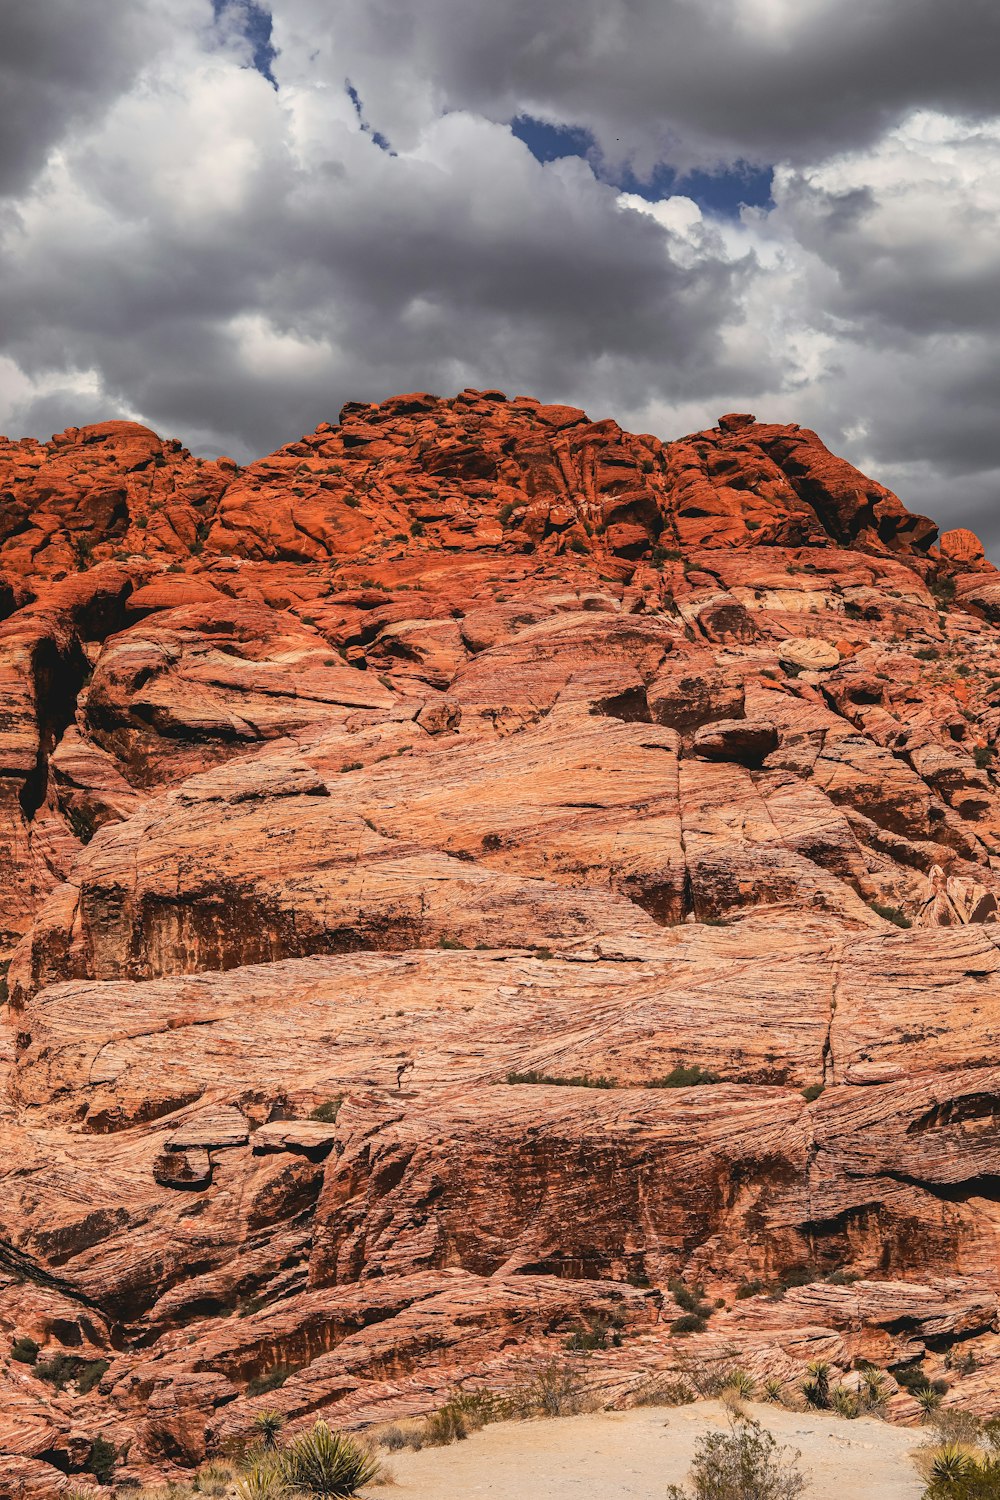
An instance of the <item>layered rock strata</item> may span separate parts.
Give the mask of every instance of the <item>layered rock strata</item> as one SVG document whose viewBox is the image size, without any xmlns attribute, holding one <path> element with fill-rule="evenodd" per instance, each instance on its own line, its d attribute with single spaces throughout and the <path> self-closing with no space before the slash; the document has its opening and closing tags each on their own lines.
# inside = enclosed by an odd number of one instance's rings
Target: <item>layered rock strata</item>
<svg viewBox="0 0 1000 1500">
<path fill-rule="evenodd" d="M 250 466 L 200 460 L 141 426 L 117 422 L 0 446 L 0 930 L 6 970 L 0 1113 L 0 1344 L 0 1451 L 10 1494 L 52 1495 L 89 1464 L 98 1437 L 118 1450 L 118 1476 L 176 1473 L 248 1434 L 260 1407 L 357 1426 L 432 1408 L 461 1380 L 505 1388 L 558 1358 L 623 1402 L 669 1371 L 724 1357 L 793 1380 L 814 1356 L 948 1380 L 946 1400 L 1000 1413 L 1000 794 L 1000 578 L 970 531 L 938 532 L 804 431 L 735 415 L 674 444 L 532 400 L 470 390 L 448 401 L 420 393 L 362 407 Z M 700 1333 L 674 1331 L 682 1282 L 712 1312 Z M 577 1331 L 598 1330 L 593 1354 L 566 1351 Z"/>
</svg>

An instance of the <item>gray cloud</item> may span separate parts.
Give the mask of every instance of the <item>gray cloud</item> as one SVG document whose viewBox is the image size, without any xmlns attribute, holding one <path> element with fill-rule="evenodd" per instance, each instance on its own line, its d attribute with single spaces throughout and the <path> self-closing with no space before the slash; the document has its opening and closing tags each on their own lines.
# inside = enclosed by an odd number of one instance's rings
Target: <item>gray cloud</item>
<svg viewBox="0 0 1000 1500">
<path fill-rule="evenodd" d="M 98 116 L 133 80 L 145 59 L 162 43 L 167 29 L 145 0 L 85 0 L 5 0 L 0 49 L 0 193 L 21 192 L 68 130 Z"/>
<path fill-rule="evenodd" d="M 801 421 L 944 524 L 978 524 L 1000 548 L 996 511 L 997 267 L 999 121 L 980 117 L 992 103 L 993 8 L 962 0 L 949 10 L 880 0 L 849 15 L 826 0 L 578 0 L 477 4 L 274 0 L 277 92 L 253 69 L 235 6 L 213 27 L 211 0 L 145 0 L 100 57 L 111 6 L 95 0 L 73 87 L 61 98 L 73 28 L 68 0 L 39 0 L 30 56 L 54 107 L 42 125 L 7 142 L 6 181 L 21 184 L 0 221 L 0 428 L 39 435 L 106 415 L 133 415 L 203 451 L 253 457 L 335 415 L 343 401 L 423 387 L 447 394 L 473 383 L 567 401 L 669 437 L 710 424 L 722 410 L 752 408 L 766 420 Z M 758 157 L 776 161 L 774 208 L 718 224 L 681 197 L 653 205 L 621 197 L 576 157 L 541 166 L 502 122 L 522 110 L 585 123 L 639 166 L 666 151 L 676 163 Z M 360 91 L 367 120 L 391 140 L 395 156 L 362 131 L 343 82 L 348 75 Z"/>
<path fill-rule="evenodd" d="M 324 0 L 286 0 L 276 7 L 276 40 L 287 49 L 278 66 L 293 75 L 299 55 L 328 38 L 332 66 L 348 70 L 364 96 L 372 121 L 392 137 L 404 137 L 429 107 L 471 108 L 505 119 L 525 108 L 550 119 L 592 128 L 609 156 L 629 156 L 648 168 L 661 155 L 681 166 L 734 160 L 805 161 L 868 144 L 915 107 L 984 118 L 996 112 L 996 57 L 1000 51 L 1000 11 L 992 0 L 871 0 L 860 6 L 836 0 L 507 0 L 506 4 L 470 7 L 467 0 L 381 0 L 343 0 L 331 10 Z"/>
</svg>

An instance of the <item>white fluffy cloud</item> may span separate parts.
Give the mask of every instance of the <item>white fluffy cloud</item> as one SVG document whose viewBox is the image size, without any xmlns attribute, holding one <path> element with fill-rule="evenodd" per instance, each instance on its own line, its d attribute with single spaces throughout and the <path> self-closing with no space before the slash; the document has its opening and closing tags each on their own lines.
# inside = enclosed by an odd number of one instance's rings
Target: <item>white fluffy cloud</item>
<svg viewBox="0 0 1000 1500">
<path fill-rule="evenodd" d="M 15 132 L 0 150 L 0 430 L 38 433 L 116 413 L 139 417 L 203 450 L 257 454 L 327 418 L 345 401 L 419 387 L 448 392 L 472 382 L 572 401 L 667 437 L 712 422 L 720 410 L 748 406 L 766 419 L 802 421 L 948 524 L 973 523 L 1000 544 L 996 431 L 1000 132 L 985 54 L 998 26 L 993 6 L 965 0 L 947 13 L 923 0 L 877 0 L 851 19 L 827 0 L 579 0 L 517 0 L 509 6 L 392 0 L 273 0 L 274 87 L 251 67 L 247 0 L 214 16 L 210 0 L 142 0 L 116 31 L 109 6 L 94 0 L 94 33 L 76 89 L 30 138 Z M 773 206 L 718 220 L 679 194 L 653 203 L 612 186 L 615 160 L 641 174 L 661 159 L 677 167 L 754 160 L 774 164 Z M 14 0 L 35 18 L 21 27 L 22 69 L 58 94 L 66 63 L 67 0 Z M 589 130 L 598 144 L 591 157 L 538 163 L 508 123 L 522 113 Z"/>
</svg>

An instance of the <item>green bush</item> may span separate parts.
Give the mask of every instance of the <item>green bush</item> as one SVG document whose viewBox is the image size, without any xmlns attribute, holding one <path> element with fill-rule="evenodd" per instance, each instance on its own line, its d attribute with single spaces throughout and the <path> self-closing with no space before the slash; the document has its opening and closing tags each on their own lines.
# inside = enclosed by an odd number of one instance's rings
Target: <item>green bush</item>
<svg viewBox="0 0 1000 1500">
<path fill-rule="evenodd" d="M 308 1119 L 329 1124 L 335 1123 L 343 1100 L 343 1096 L 338 1096 L 326 1101 L 311 1110 Z"/>
<path fill-rule="evenodd" d="M 610 1344 L 615 1347 L 620 1346 L 622 1341 L 621 1333 L 599 1319 L 593 1318 L 588 1320 L 586 1326 L 573 1332 L 565 1341 L 565 1346 L 568 1350 L 576 1352 L 588 1352 L 598 1349 L 604 1349 Z"/>
<path fill-rule="evenodd" d="M 44 1361 L 34 1363 L 34 1374 L 62 1391 L 69 1382 L 75 1382 L 79 1394 L 86 1394 L 96 1386 L 110 1365 L 106 1359 L 88 1360 L 64 1353 L 59 1353 Z"/>
<path fill-rule="evenodd" d="M 912 926 L 911 921 L 900 908 L 874 901 L 868 903 L 877 915 L 899 927 L 906 929 Z"/>
<path fill-rule="evenodd" d="M 733 1419 L 729 1433 L 709 1433 L 698 1441 L 687 1487 L 672 1485 L 666 1491 L 667 1500 L 797 1500 L 805 1491 L 806 1483 L 797 1465 L 798 1453 L 778 1446 L 773 1436 L 754 1421 L 745 1418 Z"/>
<path fill-rule="evenodd" d="M 613 1089 L 618 1086 L 614 1080 L 601 1076 L 593 1078 L 586 1074 L 569 1077 L 549 1075 L 535 1070 L 529 1070 L 522 1072 L 509 1072 L 506 1077 L 506 1083 L 510 1085 L 524 1084 L 591 1088 L 600 1089 Z"/>
<path fill-rule="evenodd" d="M 40 1351 L 40 1345 L 28 1336 L 23 1336 L 14 1340 L 11 1349 L 11 1357 L 16 1361 L 30 1365 L 35 1365 Z"/>
<path fill-rule="evenodd" d="M 267 1372 L 251 1380 L 247 1387 L 247 1394 L 251 1396 L 267 1393 L 272 1390 L 280 1388 L 294 1371 L 295 1367 L 288 1365 L 278 1365 Z"/>
<path fill-rule="evenodd" d="M 820 1097 L 826 1086 L 822 1083 L 815 1083 L 808 1086 L 801 1091 L 803 1098 L 808 1102 L 813 1102 Z"/>
<path fill-rule="evenodd" d="M 687 1313 L 670 1323 L 670 1333 L 676 1335 L 684 1335 L 703 1332 L 707 1326 L 706 1318 L 693 1313 Z"/>
<path fill-rule="evenodd" d="M 115 1445 L 99 1435 L 93 1440 L 85 1468 L 86 1472 L 93 1474 L 101 1484 L 109 1483 L 119 1454 Z"/>
<path fill-rule="evenodd" d="M 85 1362 L 74 1376 L 79 1394 L 86 1394 L 96 1386 L 109 1367 L 109 1361 L 105 1359 L 100 1359 L 92 1361 Z"/>
<path fill-rule="evenodd" d="M 679 1063 L 666 1076 L 659 1080 L 654 1081 L 650 1086 L 656 1088 L 686 1088 L 700 1085 L 713 1084 L 719 1081 L 718 1076 L 710 1071 L 697 1065 L 687 1066 Z"/>
</svg>

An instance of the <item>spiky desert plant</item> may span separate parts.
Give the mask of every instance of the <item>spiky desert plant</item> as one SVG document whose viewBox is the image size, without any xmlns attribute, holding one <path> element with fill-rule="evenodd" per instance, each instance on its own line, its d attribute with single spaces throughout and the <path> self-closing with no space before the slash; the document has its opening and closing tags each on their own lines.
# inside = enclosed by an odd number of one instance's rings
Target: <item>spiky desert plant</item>
<svg viewBox="0 0 1000 1500">
<path fill-rule="evenodd" d="M 276 1409 L 266 1408 L 255 1414 L 254 1421 L 254 1426 L 259 1438 L 261 1447 L 266 1451 L 272 1451 L 277 1448 L 279 1435 L 285 1423 L 285 1415 Z"/>
<path fill-rule="evenodd" d="M 756 1392 L 756 1383 L 749 1373 L 741 1369 L 735 1369 L 728 1372 L 725 1378 L 723 1389 L 733 1391 L 738 1397 L 748 1400 L 752 1400 Z"/>
<path fill-rule="evenodd" d="M 289 1493 L 289 1487 L 280 1469 L 273 1462 L 261 1462 L 253 1465 L 245 1471 L 236 1484 L 235 1491 L 238 1500 L 285 1500 Z"/>
<path fill-rule="evenodd" d="M 781 1380 L 776 1377 L 767 1377 L 763 1383 L 762 1396 L 765 1401 L 772 1403 L 782 1403 L 784 1390 Z"/>
<path fill-rule="evenodd" d="M 868 1409 L 873 1410 L 883 1405 L 888 1398 L 888 1387 L 884 1374 L 874 1366 L 867 1366 L 860 1369 L 861 1384 L 862 1388 L 861 1393 L 864 1403 Z"/>
<path fill-rule="evenodd" d="M 298 1435 L 280 1455 L 280 1471 L 287 1484 L 314 1496 L 346 1497 L 355 1494 L 358 1489 L 376 1478 L 380 1469 L 378 1461 L 362 1443 L 347 1434 L 333 1432 L 325 1422 L 319 1421 L 309 1430 Z"/>
<path fill-rule="evenodd" d="M 926 1386 L 913 1392 L 914 1398 L 920 1408 L 925 1419 L 941 1405 L 942 1398 L 941 1394 L 930 1386 Z"/>
<path fill-rule="evenodd" d="M 931 1485 L 942 1488 L 974 1478 L 977 1466 L 971 1455 L 957 1444 L 945 1443 L 931 1457 L 929 1472 Z"/>
<path fill-rule="evenodd" d="M 828 1409 L 830 1405 L 830 1388 L 829 1383 L 831 1367 L 826 1361 L 818 1360 L 810 1363 L 806 1368 L 810 1378 L 802 1383 L 801 1390 L 808 1404 L 819 1409 Z"/>
<path fill-rule="evenodd" d="M 838 1385 L 831 1391 L 831 1403 L 834 1411 L 840 1416 L 847 1419 L 857 1418 L 860 1414 L 860 1403 L 857 1395 L 846 1387 Z"/>
</svg>

